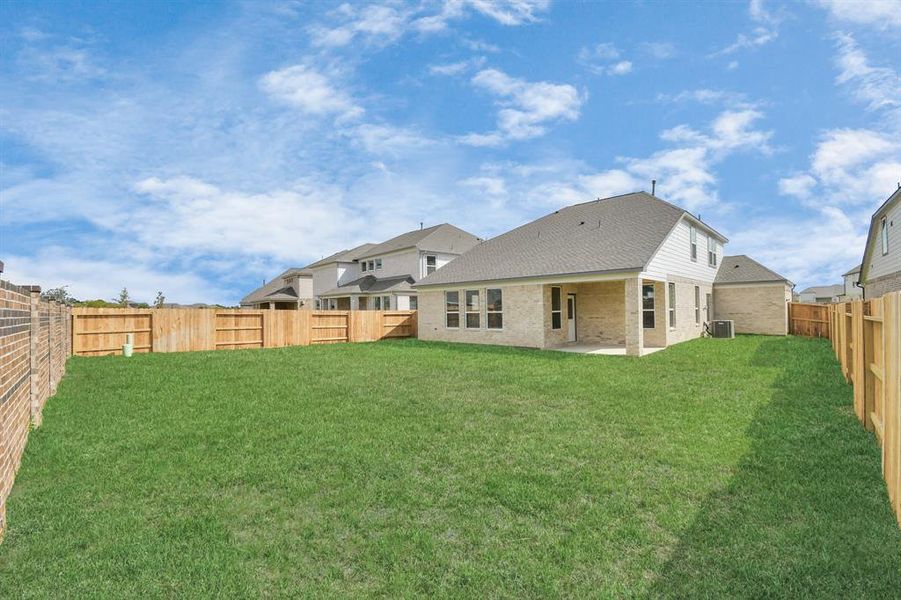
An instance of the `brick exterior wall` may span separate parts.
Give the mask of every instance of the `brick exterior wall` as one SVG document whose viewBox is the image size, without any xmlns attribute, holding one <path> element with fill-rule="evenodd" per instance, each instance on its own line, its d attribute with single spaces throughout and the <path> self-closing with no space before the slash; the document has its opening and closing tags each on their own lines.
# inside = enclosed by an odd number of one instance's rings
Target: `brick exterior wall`
<svg viewBox="0 0 901 600">
<path fill-rule="evenodd" d="M 669 327 L 669 286 L 667 285 L 664 307 L 664 317 L 667 329 L 667 346 L 700 337 L 703 331 L 703 324 L 706 320 L 706 295 L 712 293 L 712 284 L 705 282 L 673 276 L 668 276 L 668 283 L 675 283 L 676 293 L 676 324 L 674 328 Z M 697 285 L 700 289 L 700 318 L 698 322 L 695 317 L 695 300 L 694 289 Z"/>
<path fill-rule="evenodd" d="M 40 425 L 42 411 L 47 398 L 53 393 L 64 372 L 66 359 L 71 353 L 70 308 L 55 303 L 40 301 L 38 288 L 24 288 L 0 280 L 0 541 L 6 524 L 6 502 L 21 460 L 30 427 Z"/>
<path fill-rule="evenodd" d="M 502 330 L 491 330 L 486 328 L 485 299 L 485 288 L 479 287 L 460 288 L 461 326 L 457 329 L 449 329 L 445 327 L 444 291 L 420 291 L 418 295 L 418 337 L 423 340 L 503 345 L 538 348 L 544 347 L 544 305 L 541 285 L 513 285 L 511 286 L 499 286 L 503 291 L 503 314 L 504 326 Z M 481 316 L 479 329 L 468 329 L 464 327 L 465 316 L 463 312 L 464 296 L 464 289 L 479 289 L 481 294 Z"/>
<path fill-rule="evenodd" d="M 791 287 L 781 283 L 780 284 L 714 285 L 714 318 L 718 320 L 733 320 L 736 333 L 775 335 L 786 335 L 788 331 L 788 303 L 791 299 Z"/>
<path fill-rule="evenodd" d="M 873 299 L 878 298 L 889 292 L 901 291 L 901 272 L 897 272 L 892 274 L 869 280 L 864 286 L 865 290 L 865 295 L 867 299 Z"/>
<path fill-rule="evenodd" d="M 542 286 L 542 292 L 544 308 L 544 347 L 560 346 L 567 343 L 567 295 L 576 294 L 576 334 L 579 342 L 621 345 L 625 343 L 625 311 L 624 281 L 614 281 L 554 285 L 549 283 Z M 561 329 L 553 330 L 551 291 L 552 287 L 561 287 Z"/>
</svg>

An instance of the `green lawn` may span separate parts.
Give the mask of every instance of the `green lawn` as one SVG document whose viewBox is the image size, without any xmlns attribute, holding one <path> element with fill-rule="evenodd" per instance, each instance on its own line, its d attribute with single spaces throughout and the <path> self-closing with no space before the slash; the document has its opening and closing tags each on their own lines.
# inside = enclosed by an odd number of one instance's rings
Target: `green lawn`
<svg viewBox="0 0 901 600">
<path fill-rule="evenodd" d="M 72 359 L 58 393 L 46 406 L 43 426 L 32 434 L 8 508 L 9 530 L 0 550 L 0 597 L 347 596 L 722 596 L 897 597 L 901 592 L 901 533 L 889 509 L 876 443 L 853 418 L 850 395 L 825 341 L 747 336 L 732 340 L 696 340 L 641 359 L 402 341 L 320 347 Z"/>
</svg>

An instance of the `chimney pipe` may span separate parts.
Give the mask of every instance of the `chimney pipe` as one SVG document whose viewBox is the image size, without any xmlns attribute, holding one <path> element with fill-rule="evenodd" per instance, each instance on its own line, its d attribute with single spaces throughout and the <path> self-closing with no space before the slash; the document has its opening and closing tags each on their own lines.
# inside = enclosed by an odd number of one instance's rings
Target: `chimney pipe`
<svg viewBox="0 0 901 600">
<path fill-rule="evenodd" d="M 652 182 L 652 191 L 651 195 L 654 196 L 655 196 L 656 183 L 656 179 L 653 179 Z"/>
</svg>

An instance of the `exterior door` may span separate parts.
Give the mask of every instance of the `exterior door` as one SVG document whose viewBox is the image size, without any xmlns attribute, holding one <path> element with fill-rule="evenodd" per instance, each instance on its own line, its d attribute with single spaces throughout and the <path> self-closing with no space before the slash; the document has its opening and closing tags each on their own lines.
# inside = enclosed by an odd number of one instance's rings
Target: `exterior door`
<svg viewBox="0 0 901 600">
<path fill-rule="evenodd" d="M 577 338 L 576 323 L 576 298 L 575 294 L 568 294 L 567 299 L 567 340 L 571 342 L 575 342 Z"/>
</svg>

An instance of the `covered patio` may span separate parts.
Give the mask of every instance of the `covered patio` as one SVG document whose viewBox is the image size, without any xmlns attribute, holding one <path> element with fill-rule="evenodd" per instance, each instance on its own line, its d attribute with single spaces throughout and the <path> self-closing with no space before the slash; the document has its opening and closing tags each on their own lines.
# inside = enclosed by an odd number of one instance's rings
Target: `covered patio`
<svg viewBox="0 0 901 600">
<path fill-rule="evenodd" d="M 608 277 L 603 279 L 556 284 L 552 283 L 543 285 L 543 297 L 546 310 L 544 347 L 567 352 L 606 355 L 645 355 L 666 347 L 667 339 L 665 303 L 666 283 L 636 276 L 617 279 Z"/>
</svg>

